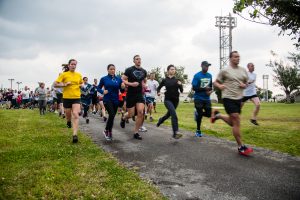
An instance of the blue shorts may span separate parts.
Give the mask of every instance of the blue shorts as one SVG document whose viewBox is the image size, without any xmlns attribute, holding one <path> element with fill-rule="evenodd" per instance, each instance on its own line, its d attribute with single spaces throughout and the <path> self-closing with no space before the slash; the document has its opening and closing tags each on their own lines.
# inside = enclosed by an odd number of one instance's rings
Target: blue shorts
<svg viewBox="0 0 300 200">
<path fill-rule="evenodd" d="M 153 104 L 155 102 L 155 98 L 151 97 L 146 97 L 146 104 L 148 105 L 149 104 Z"/>
</svg>

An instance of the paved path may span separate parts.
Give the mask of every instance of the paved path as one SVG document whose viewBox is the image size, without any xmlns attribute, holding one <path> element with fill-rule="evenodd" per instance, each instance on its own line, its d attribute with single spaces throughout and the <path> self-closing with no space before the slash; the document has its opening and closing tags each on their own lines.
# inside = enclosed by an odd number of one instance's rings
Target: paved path
<svg viewBox="0 0 300 200">
<path fill-rule="evenodd" d="M 157 185 L 161 192 L 170 199 L 261 199 L 265 199 L 269 200 L 274 199 L 286 200 L 291 199 L 300 200 L 300 158 L 274 152 L 260 148 L 254 148 L 254 154 L 250 157 L 245 157 L 238 155 L 235 143 L 228 141 L 207 136 L 200 138 L 195 138 L 191 132 L 184 132 L 184 138 L 177 140 L 171 139 L 171 128 L 163 125 L 158 128 L 154 125 L 147 123 L 148 133 L 141 133 L 143 140 L 141 141 L 134 140 L 132 132 L 133 126 L 133 121 L 126 125 L 126 129 L 121 129 L 119 123 L 119 117 L 116 118 L 113 133 L 114 140 L 110 142 L 105 141 L 102 131 L 105 125 L 99 117 L 92 117 L 89 124 L 87 126 L 81 118 L 80 123 L 81 129 L 90 136 L 95 143 L 102 147 L 105 151 L 110 152 L 128 167 L 137 170 L 141 177 L 151 181 L 153 184 Z"/>
</svg>

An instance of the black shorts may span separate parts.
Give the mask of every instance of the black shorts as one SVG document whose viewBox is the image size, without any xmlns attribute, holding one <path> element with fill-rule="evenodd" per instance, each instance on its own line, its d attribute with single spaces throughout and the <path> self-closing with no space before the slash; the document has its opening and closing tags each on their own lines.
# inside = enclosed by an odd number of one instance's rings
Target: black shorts
<svg viewBox="0 0 300 200">
<path fill-rule="evenodd" d="M 126 107 L 129 108 L 135 107 L 137 103 L 141 103 L 145 104 L 145 99 L 143 95 L 141 94 L 136 94 L 138 95 L 134 94 L 134 95 L 129 94 L 129 96 L 127 93 L 126 100 Z"/>
<path fill-rule="evenodd" d="M 62 93 L 56 93 L 57 98 L 57 102 L 58 104 L 62 103 L 62 99 L 63 95 Z"/>
<path fill-rule="evenodd" d="M 194 105 L 197 111 L 199 116 L 211 117 L 211 104 L 210 100 L 196 100 L 198 99 L 194 100 Z"/>
<path fill-rule="evenodd" d="M 242 100 L 242 102 L 244 102 L 248 101 L 248 100 L 259 96 L 255 95 L 251 95 L 253 96 L 244 96 Z"/>
<path fill-rule="evenodd" d="M 97 96 L 93 96 L 92 99 L 92 104 L 95 105 L 99 103 L 99 98 Z"/>
<path fill-rule="evenodd" d="M 81 100 L 80 102 L 80 98 L 78 99 L 63 99 L 63 107 L 66 108 L 72 108 L 72 105 L 75 104 L 80 104 Z"/>
<path fill-rule="evenodd" d="M 241 113 L 241 109 L 242 99 L 236 100 L 225 98 L 223 100 L 223 104 L 225 109 L 227 113 L 228 114 L 237 113 Z"/>
</svg>

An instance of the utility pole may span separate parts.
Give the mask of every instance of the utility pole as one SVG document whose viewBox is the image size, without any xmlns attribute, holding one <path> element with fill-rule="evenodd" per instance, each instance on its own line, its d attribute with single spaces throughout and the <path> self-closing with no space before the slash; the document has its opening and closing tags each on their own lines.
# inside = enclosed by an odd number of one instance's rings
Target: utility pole
<svg viewBox="0 0 300 200">
<path fill-rule="evenodd" d="M 19 90 L 19 85 L 23 83 L 22 82 L 18 82 L 20 81 L 16 82 L 18 85 L 18 92 Z"/>
<path fill-rule="evenodd" d="M 268 81 L 269 75 L 263 75 L 263 82 L 264 96 L 265 101 L 268 102 Z"/>
<path fill-rule="evenodd" d="M 12 91 L 12 82 L 16 79 L 8 79 L 11 83 L 11 87 L 10 87 Z"/>
<path fill-rule="evenodd" d="M 232 50 L 232 29 L 236 27 L 237 27 L 237 20 L 235 17 L 231 17 L 231 16 L 230 12 L 228 16 L 216 16 L 216 22 L 215 26 L 218 27 L 219 27 L 219 49 L 220 59 L 219 57 L 220 65 L 220 69 L 222 69 L 226 66 L 228 65 L 229 58 L 229 54 Z"/>
</svg>

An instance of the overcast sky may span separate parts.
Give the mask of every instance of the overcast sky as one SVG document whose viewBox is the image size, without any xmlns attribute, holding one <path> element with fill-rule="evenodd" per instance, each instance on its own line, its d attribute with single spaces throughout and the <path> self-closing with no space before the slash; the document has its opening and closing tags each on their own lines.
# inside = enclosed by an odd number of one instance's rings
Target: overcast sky
<svg viewBox="0 0 300 200">
<path fill-rule="evenodd" d="M 71 57 L 78 60 L 77 71 L 91 80 L 106 75 L 106 66 L 111 63 L 115 64 L 118 70 L 122 71 L 133 64 L 132 59 L 133 55 L 138 54 L 142 57 L 142 66 L 147 70 L 159 66 L 163 68 L 170 64 L 185 66 L 190 80 L 200 68 L 201 61 L 206 60 L 213 64 L 209 70 L 215 78 L 219 70 L 219 32 L 215 24 L 215 16 L 226 15 L 232 11 L 233 0 L 222 0 L 218 1 L 204 0 L 199 1 L 195 0 L 112 0 L 108 1 L 100 0 L 53 0 L 49 1 L 29 0 L 0 0 L 0 87 L 10 87 L 9 78 L 14 78 L 13 88 L 17 88 L 16 81 L 22 81 L 21 87 L 27 85 L 32 88 L 36 87 L 38 81 L 44 81 L 49 86 L 56 78 L 61 70 L 61 64 L 67 62 Z M 295 49 L 289 36 L 278 36 L 279 28 L 251 23 L 237 17 L 237 27 L 233 31 L 233 49 L 239 51 L 241 56 L 241 66 L 245 67 L 248 62 L 252 62 L 256 65 L 257 85 L 262 87 L 262 74 L 270 74 L 269 88 L 276 93 L 282 93 L 279 89 L 274 87 L 271 70 L 266 65 L 271 57 L 270 50 L 273 50 L 283 57 Z"/>
</svg>

